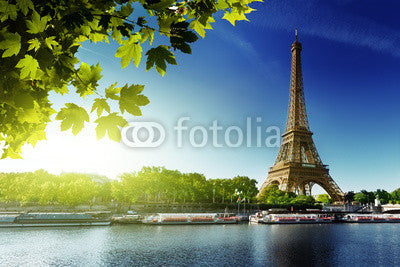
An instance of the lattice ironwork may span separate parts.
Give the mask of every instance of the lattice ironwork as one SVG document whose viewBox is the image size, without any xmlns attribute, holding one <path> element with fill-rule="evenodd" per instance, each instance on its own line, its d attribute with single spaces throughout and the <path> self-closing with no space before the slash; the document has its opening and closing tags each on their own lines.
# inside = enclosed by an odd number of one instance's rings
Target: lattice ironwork
<svg viewBox="0 0 400 267">
<path fill-rule="evenodd" d="M 266 180 L 261 187 L 260 192 L 263 188 L 272 184 L 279 184 L 281 190 L 295 192 L 299 194 L 310 194 L 312 186 L 316 184 L 320 185 L 331 197 L 335 201 L 343 201 L 344 194 L 329 174 L 329 170 L 326 165 L 323 165 L 312 138 L 313 133 L 311 132 L 309 127 L 304 97 L 301 58 L 302 45 L 298 42 L 296 33 L 296 39 L 291 48 L 292 56 L 290 92 L 288 112 L 286 127 L 285 132 L 282 136 L 282 143 L 277 157 L 274 166 L 271 167 Z"/>
</svg>

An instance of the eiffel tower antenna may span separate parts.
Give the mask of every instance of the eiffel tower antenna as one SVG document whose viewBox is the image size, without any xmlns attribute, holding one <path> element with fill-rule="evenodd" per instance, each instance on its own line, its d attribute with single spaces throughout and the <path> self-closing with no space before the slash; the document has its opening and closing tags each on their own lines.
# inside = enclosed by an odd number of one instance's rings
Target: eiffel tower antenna
<svg viewBox="0 0 400 267">
<path fill-rule="evenodd" d="M 285 132 L 282 136 L 282 143 L 274 165 L 270 170 L 267 178 L 260 189 L 260 193 L 266 187 L 276 184 L 284 191 L 294 192 L 298 194 L 311 194 L 311 189 L 314 184 L 318 184 L 329 194 L 333 201 L 342 201 L 345 195 L 331 177 L 327 165 L 323 164 L 318 153 L 313 141 L 308 121 L 304 96 L 301 57 L 302 45 L 297 40 L 297 28 L 295 34 L 296 39 L 291 48 L 292 56 L 290 87 L 289 105 Z"/>
<path fill-rule="evenodd" d="M 297 37 L 298 33 L 297 32 L 297 27 L 295 30 L 295 41 L 297 41 Z"/>
</svg>

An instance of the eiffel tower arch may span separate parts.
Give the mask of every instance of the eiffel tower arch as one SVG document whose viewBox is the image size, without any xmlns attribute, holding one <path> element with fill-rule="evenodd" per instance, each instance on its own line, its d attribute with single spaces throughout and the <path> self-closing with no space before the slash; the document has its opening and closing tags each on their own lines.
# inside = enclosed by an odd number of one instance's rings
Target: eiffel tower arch
<svg viewBox="0 0 400 267">
<path fill-rule="evenodd" d="M 267 178 L 261 187 L 260 192 L 266 187 L 270 185 L 277 184 L 281 190 L 294 192 L 298 194 L 311 194 L 312 185 L 318 184 L 329 194 L 333 201 L 343 201 L 344 194 L 329 174 L 328 166 L 323 164 L 320 158 L 312 138 L 313 133 L 310 130 L 306 110 L 304 94 L 301 61 L 301 55 L 302 45 L 298 41 L 296 32 L 296 38 L 291 48 L 292 56 L 290 94 L 288 112 L 285 132 L 282 136 L 282 143 L 277 157 L 274 166 L 270 168 Z"/>
</svg>

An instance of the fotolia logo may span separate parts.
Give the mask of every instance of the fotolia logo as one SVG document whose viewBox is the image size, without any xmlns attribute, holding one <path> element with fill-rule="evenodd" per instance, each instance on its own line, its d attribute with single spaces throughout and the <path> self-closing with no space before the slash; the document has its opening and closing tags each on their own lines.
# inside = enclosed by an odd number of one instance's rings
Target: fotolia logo
<svg viewBox="0 0 400 267">
<path fill-rule="evenodd" d="M 247 117 L 245 127 L 241 127 L 236 125 L 231 125 L 224 128 L 215 120 L 207 126 L 201 125 L 194 125 L 190 127 L 188 125 L 191 119 L 190 117 L 182 117 L 177 120 L 174 127 L 175 143 L 178 148 L 182 148 L 186 144 L 195 148 L 201 148 L 209 145 L 216 148 L 228 147 L 229 148 L 235 148 L 243 146 L 250 147 L 280 147 L 280 129 L 276 126 L 272 126 L 266 127 L 264 132 L 260 124 L 262 120 L 259 116 L 254 121 L 251 117 Z M 121 139 L 124 144 L 130 147 L 143 148 L 145 147 L 150 148 L 158 147 L 163 144 L 166 138 L 166 128 L 159 123 L 155 122 L 132 122 L 121 130 Z"/>
<path fill-rule="evenodd" d="M 161 146 L 165 139 L 165 131 L 164 127 L 160 124 L 155 122 L 130 122 L 129 125 L 121 129 L 121 139 L 124 144 L 130 147 L 148 147 L 148 148 Z"/>
</svg>

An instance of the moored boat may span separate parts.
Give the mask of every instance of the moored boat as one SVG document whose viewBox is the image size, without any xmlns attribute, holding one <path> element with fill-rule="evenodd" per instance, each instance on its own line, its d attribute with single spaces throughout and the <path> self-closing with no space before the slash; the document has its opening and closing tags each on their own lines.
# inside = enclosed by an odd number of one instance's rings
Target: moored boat
<svg viewBox="0 0 400 267">
<path fill-rule="evenodd" d="M 264 211 L 262 212 L 257 212 L 253 215 L 250 215 L 249 218 L 249 222 L 252 223 L 262 223 L 263 217 L 268 214 Z"/>
<path fill-rule="evenodd" d="M 281 214 L 279 215 L 271 216 L 271 223 L 284 223 L 282 224 L 288 223 L 303 224 L 312 223 L 316 223 L 318 222 L 318 218 L 316 214 L 291 214 L 287 215 Z"/>
<path fill-rule="evenodd" d="M 328 215 L 324 214 L 263 214 L 263 215 L 262 219 L 256 217 L 251 218 L 254 223 L 256 219 L 257 218 L 257 223 L 270 224 L 305 224 L 328 223 L 332 223 L 334 220 L 334 218 Z"/>
<path fill-rule="evenodd" d="M 200 214 L 182 213 L 175 214 L 169 213 L 159 213 L 159 214 L 151 216 L 146 217 L 142 222 L 145 224 L 158 225 L 169 225 L 192 224 L 226 224 L 237 223 L 238 219 L 234 216 L 227 216 L 222 214 L 212 213 L 198 213 Z"/>
<path fill-rule="evenodd" d="M 398 214 L 396 218 L 396 215 L 388 215 L 388 222 L 396 223 L 400 223 L 400 217 Z"/>
<path fill-rule="evenodd" d="M 400 215 L 394 214 L 347 214 L 341 219 L 345 222 L 356 223 L 400 223 Z"/>
<path fill-rule="evenodd" d="M 136 214 L 134 215 L 127 214 L 129 215 L 118 216 L 112 217 L 112 222 L 116 224 L 135 224 L 142 223 L 141 216 Z"/>
<path fill-rule="evenodd" d="M 368 223 L 373 222 L 372 215 L 370 214 L 346 214 L 343 218 L 342 220 L 345 222 L 356 223 Z"/>
<path fill-rule="evenodd" d="M 103 226 L 110 225 L 111 221 L 107 219 L 95 216 L 93 214 L 83 213 L 24 213 L 22 214 L 4 215 L 0 215 L 0 227 L 42 227 L 65 226 Z"/>
</svg>

